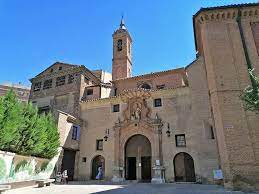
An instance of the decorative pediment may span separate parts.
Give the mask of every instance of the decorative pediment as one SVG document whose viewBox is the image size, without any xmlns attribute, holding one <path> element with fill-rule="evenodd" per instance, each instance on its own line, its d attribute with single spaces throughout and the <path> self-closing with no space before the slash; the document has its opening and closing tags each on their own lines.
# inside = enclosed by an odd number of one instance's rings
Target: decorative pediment
<svg viewBox="0 0 259 194">
<path fill-rule="evenodd" d="M 140 89 L 136 89 L 134 90 L 125 91 L 121 97 L 123 102 L 127 103 L 127 107 L 125 111 L 123 112 L 124 122 L 135 121 L 145 120 L 149 118 L 150 118 L 151 109 L 148 106 L 147 108 L 147 104 L 146 99 L 150 98 L 150 93 L 148 90 Z"/>
</svg>

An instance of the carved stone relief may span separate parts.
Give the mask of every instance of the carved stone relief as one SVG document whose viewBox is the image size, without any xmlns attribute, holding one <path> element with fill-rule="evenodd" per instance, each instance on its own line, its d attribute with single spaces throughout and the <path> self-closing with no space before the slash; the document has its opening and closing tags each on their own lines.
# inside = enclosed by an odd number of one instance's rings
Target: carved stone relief
<svg viewBox="0 0 259 194">
<path fill-rule="evenodd" d="M 122 100 L 127 103 L 127 108 L 124 112 L 123 114 L 124 120 L 125 122 L 134 121 L 144 120 L 150 118 L 150 109 L 147 105 L 146 98 L 147 100 L 150 96 L 150 93 L 141 89 L 139 89 L 137 90 L 129 91 L 125 92 L 122 96 Z"/>
</svg>

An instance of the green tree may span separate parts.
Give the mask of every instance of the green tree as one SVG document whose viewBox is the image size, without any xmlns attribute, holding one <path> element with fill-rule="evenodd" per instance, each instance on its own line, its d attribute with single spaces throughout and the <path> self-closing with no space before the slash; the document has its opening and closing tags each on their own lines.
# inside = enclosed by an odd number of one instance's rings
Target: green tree
<svg viewBox="0 0 259 194">
<path fill-rule="evenodd" d="M 257 114 L 259 114 L 259 76 L 255 76 L 253 72 L 253 70 L 249 70 L 249 71 L 251 82 L 252 83 L 251 86 L 246 87 L 241 96 L 241 97 L 244 102 L 244 103 L 246 110 L 249 110 L 255 112 Z"/>
<path fill-rule="evenodd" d="M 20 140 L 18 144 L 19 149 L 18 152 L 22 154 L 31 155 L 35 154 L 34 153 L 35 148 L 38 146 L 37 141 L 38 131 L 41 131 L 41 129 L 37 129 L 38 112 L 36 108 L 30 103 L 26 104 L 23 104 L 22 114 L 23 118 L 20 129 L 19 130 L 20 136 Z"/>
<path fill-rule="evenodd" d="M 60 145 L 59 136 L 59 134 L 57 126 L 55 121 L 51 113 L 47 114 L 49 115 L 43 116 L 42 117 L 44 124 L 45 122 L 47 138 L 47 142 L 45 145 L 44 152 L 42 153 L 44 157 L 48 158 L 52 158 L 53 157 L 57 154 L 59 145 Z"/>
<path fill-rule="evenodd" d="M 0 149 L 8 151 L 13 151 L 13 152 L 17 151 L 17 146 L 20 139 L 19 127 L 20 128 L 21 127 L 22 119 L 22 110 L 21 103 L 17 100 L 16 95 L 12 90 L 11 90 L 7 92 L 5 96 L 1 98 L 0 103 Z"/>
<path fill-rule="evenodd" d="M 0 150 L 3 150 L 17 153 L 25 155 L 31 155 L 48 158 L 52 158 L 57 154 L 58 148 L 60 144 L 59 139 L 59 135 L 57 127 L 54 118 L 51 114 L 45 115 L 46 114 L 40 115 L 38 113 L 38 109 L 30 103 L 24 104 L 18 101 L 14 92 L 12 90 L 7 92 L 5 96 L 0 98 Z"/>
<path fill-rule="evenodd" d="M 34 145 L 32 153 L 32 155 L 37 156 L 44 157 L 43 154 L 44 154 L 44 150 L 46 146 L 49 142 L 47 132 L 47 128 L 46 121 L 44 113 L 43 115 L 38 115 L 36 122 L 36 127 L 35 125 L 36 133 L 34 137 L 33 136 L 34 141 Z"/>
</svg>

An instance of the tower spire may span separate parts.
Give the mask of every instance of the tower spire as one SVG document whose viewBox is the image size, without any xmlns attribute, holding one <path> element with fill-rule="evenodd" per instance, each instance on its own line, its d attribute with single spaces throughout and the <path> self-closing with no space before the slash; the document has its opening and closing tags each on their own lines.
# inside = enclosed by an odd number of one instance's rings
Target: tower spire
<svg viewBox="0 0 259 194">
<path fill-rule="evenodd" d="M 124 14 L 122 12 L 122 15 L 120 25 L 120 29 L 126 29 L 124 19 Z"/>
</svg>

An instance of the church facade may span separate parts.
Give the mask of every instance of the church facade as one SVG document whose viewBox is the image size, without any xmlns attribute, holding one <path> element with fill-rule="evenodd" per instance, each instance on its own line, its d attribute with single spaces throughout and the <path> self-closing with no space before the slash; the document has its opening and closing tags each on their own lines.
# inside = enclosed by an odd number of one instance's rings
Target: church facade
<svg viewBox="0 0 259 194">
<path fill-rule="evenodd" d="M 215 170 L 222 170 L 224 186 L 234 188 L 258 188 L 259 176 L 259 121 L 258 116 L 244 109 L 240 96 L 241 92 L 250 83 L 247 64 L 252 63 L 255 72 L 259 74 L 259 4 L 253 4 L 235 5 L 200 9 L 193 17 L 194 34 L 197 53 L 197 58 L 187 67 L 136 76 L 132 76 L 132 69 L 134 65 L 132 61 L 133 40 L 122 19 L 119 27 L 113 34 L 113 47 L 112 74 L 99 70 L 92 71 L 81 65 L 74 65 L 57 62 L 35 77 L 31 79 L 32 85 L 30 100 L 37 106 L 41 112 L 53 112 L 57 119 L 60 132 L 62 150 L 57 167 L 59 171 L 67 169 L 70 179 L 84 180 L 95 179 L 100 166 L 103 170 L 103 178 L 117 182 L 128 180 L 159 183 L 170 182 L 188 182 L 215 183 Z"/>
</svg>

